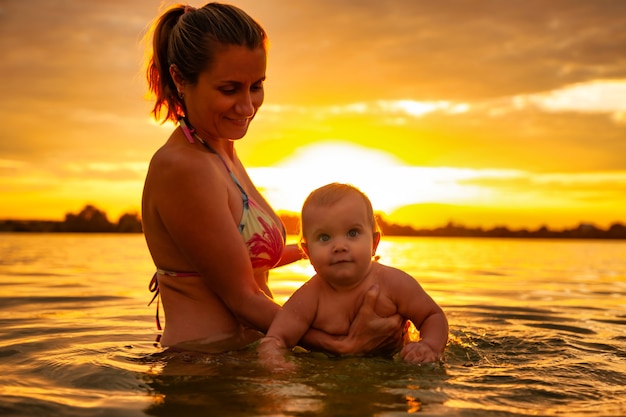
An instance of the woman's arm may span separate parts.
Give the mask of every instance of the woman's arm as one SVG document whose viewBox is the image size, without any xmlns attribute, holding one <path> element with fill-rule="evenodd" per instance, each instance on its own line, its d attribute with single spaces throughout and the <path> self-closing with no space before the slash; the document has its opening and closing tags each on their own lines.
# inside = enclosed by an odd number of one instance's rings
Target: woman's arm
<svg viewBox="0 0 626 417">
<path fill-rule="evenodd" d="M 300 260 L 305 258 L 304 252 L 300 249 L 299 245 L 295 244 L 289 244 L 284 247 L 283 253 L 279 262 L 275 267 L 283 266 Z"/>
<path fill-rule="evenodd" d="M 178 264 L 170 266 L 199 272 L 210 289 L 243 324 L 263 332 L 267 330 L 280 307 L 262 291 L 254 276 L 247 249 L 238 231 L 238 223 L 241 213 L 230 209 L 241 199 L 240 192 L 232 190 L 230 178 L 222 172 L 223 166 L 214 160 L 215 156 L 207 153 L 192 154 L 188 152 L 181 152 L 164 163 L 160 163 L 154 172 L 159 176 L 152 186 L 149 198 L 153 200 L 150 205 L 158 210 L 158 216 L 177 250 L 177 255 L 169 257 Z"/>
</svg>

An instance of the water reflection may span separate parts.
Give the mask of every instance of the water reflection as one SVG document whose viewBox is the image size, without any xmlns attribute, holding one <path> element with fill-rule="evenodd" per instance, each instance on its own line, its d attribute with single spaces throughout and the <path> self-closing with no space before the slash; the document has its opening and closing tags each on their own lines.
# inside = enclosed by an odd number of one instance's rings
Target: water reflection
<svg viewBox="0 0 626 417">
<path fill-rule="evenodd" d="M 253 349 L 219 355 L 194 355 L 168 352 L 155 345 L 154 309 L 146 307 L 150 297 L 146 285 L 154 268 L 142 236 L 4 235 L 0 239 L 0 354 L 0 414 L 10 416 L 48 416 L 77 417 L 98 415 L 131 417 L 154 416 L 356 416 L 396 417 L 409 414 L 464 417 L 550 415 L 609 417 L 626 415 L 626 242 L 391 238 L 387 235 L 381 248 L 382 261 L 412 273 L 445 310 L 451 325 L 451 337 L 443 366 L 418 367 L 388 358 L 331 358 L 316 354 L 297 353 L 298 373 L 272 375 L 258 365 Z M 281 302 L 312 274 L 306 261 L 273 271 L 270 285 Z"/>
<path fill-rule="evenodd" d="M 148 415 L 161 416 L 190 416 L 211 411 L 219 415 L 238 416 L 264 415 L 281 416 L 379 416 L 388 413 L 408 414 L 443 405 L 446 399 L 441 389 L 447 377 L 445 368 L 442 364 L 415 366 L 393 358 L 370 357 L 334 358 L 322 354 L 300 352 L 293 356 L 299 368 L 296 373 L 270 373 L 257 363 L 255 349 L 215 355 L 168 352 L 153 356 L 155 373 L 144 376 L 154 402 L 145 410 Z"/>
</svg>

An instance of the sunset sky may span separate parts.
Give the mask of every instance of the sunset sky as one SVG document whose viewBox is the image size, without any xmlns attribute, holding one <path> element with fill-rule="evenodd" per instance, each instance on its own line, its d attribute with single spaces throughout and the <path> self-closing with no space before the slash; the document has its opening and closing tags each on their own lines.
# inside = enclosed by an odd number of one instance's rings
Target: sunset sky
<svg viewBox="0 0 626 417">
<path fill-rule="evenodd" d="M 271 43 L 267 73 L 266 101 L 237 150 L 253 179 L 277 210 L 297 211 L 311 189 L 331 181 L 351 182 L 364 190 L 389 221 L 421 227 L 441 226 L 451 221 L 469 226 L 549 227 L 557 229 L 589 222 L 602 228 L 626 218 L 626 0 L 392 0 L 384 1 L 362 0 L 233 0 L 267 29 Z M 145 50 L 142 38 L 149 23 L 172 2 L 150 1 L 0 0 L 0 219 L 63 219 L 67 212 L 78 212 L 88 203 L 105 211 L 113 222 L 124 212 L 139 212 L 143 182 L 151 155 L 169 136 L 173 125 L 160 126 L 150 119 L 143 64 Z M 198 8 L 205 2 L 189 2 Z"/>
</svg>

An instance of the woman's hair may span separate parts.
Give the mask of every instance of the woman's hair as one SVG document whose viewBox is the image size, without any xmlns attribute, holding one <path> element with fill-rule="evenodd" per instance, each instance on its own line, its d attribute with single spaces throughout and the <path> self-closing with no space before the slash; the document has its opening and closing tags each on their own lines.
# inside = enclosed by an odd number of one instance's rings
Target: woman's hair
<svg viewBox="0 0 626 417">
<path fill-rule="evenodd" d="M 311 192 L 303 204 L 300 219 L 300 240 L 304 242 L 304 230 L 306 225 L 304 223 L 304 213 L 310 206 L 327 207 L 333 205 L 346 196 L 350 194 L 356 194 L 363 200 L 369 220 L 371 221 L 372 229 L 374 233 L 380 233 L 380 228 L 376 220 L 371 201 L 363 192 L 354 186 L 349 184 L 335 183 L 330 183 L 319 188 Z"/>
<path fill-rule="evenodd" d="M 196 84 L 200 73 L 210 68 L 213 63 L 216 52 L 220 46 L 228 45 L 245 46 L 251 49 L 260 47 L 267 48 L 267 35 L 263 28 L 243 10 L 231 5 L 216 3 L 209 3 L 198 9 L 183 5 L 176 5 L 165 11 L 153 24 L 148 34 L 152 39 L 152 53 L 148 60 L 147 75 L 149 89 L 155 96 L 155 103 L 152 113 L 156 120 L 161 119 L 161 111 L 164 106 L 168 112 L 161 122 L 169 120 L 176 121 L 185 115 L 184 101 L 179 97 L 176 87 L 169 71 L 171 65 L 175 65 L 180 76 L 191 85 Z"/>
</svg>

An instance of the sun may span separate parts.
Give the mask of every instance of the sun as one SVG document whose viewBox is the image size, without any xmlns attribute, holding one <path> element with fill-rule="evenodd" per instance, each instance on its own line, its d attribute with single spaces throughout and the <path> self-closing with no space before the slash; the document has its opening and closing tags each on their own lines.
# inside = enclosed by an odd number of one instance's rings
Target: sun
<svg viewBox="0 0 626 417">
<path fill-rule="evenodd" d="M 452 202 L 461 199 L 475 198 L 485 191 L 474 186 L 463 184 L 463 180 L 468 180 L 477 175 L 476 171 L 441 167 L 436 168 L 408 166 L 397 157 L 383 151 L 340 141 L 324 141 L 300 148 L 288 158 L 271 167 L 263 168 L 250 168 L 249 172 L 253 180 L 276 210 L 281 211 L 299 212 L 303 202 L 311 191 L 323 185 L 333 182 L 349 183 L 357 187 L 369 196 L 376 211 L 388 213 L 407 205 L 428 202 Z"/>
</svg>

